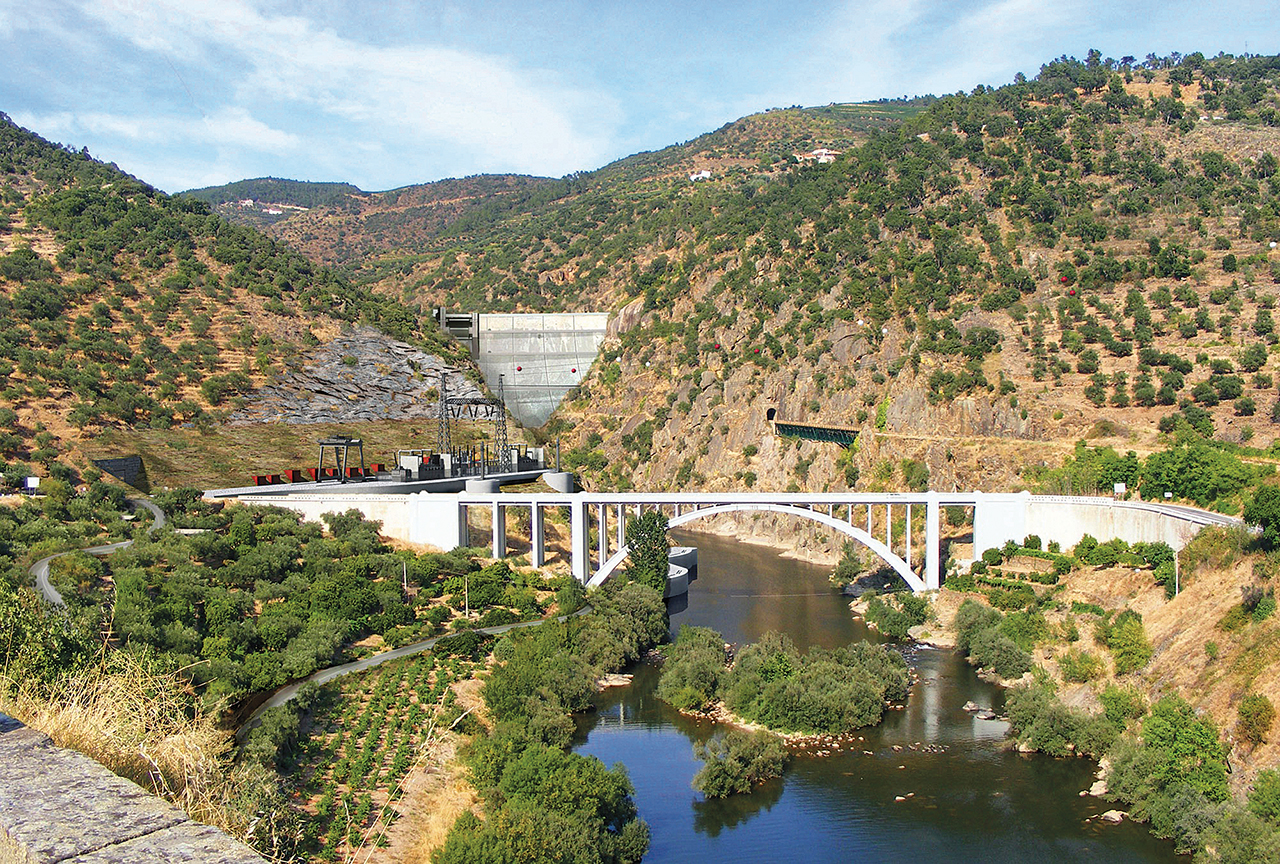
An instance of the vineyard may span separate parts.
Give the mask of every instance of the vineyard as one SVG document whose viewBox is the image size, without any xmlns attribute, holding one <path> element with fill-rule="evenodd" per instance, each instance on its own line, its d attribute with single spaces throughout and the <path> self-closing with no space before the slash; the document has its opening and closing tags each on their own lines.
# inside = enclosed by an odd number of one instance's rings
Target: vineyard
<svg viewBox="0 0 1280 864">
<path fill-rule="evenodd" d="M 407 772 L 427 756 L 433 739 L 465 714 L 449 685 L 469 677 L 478 664 L 468 658 L 427 653 L 382 665 L 326 686 L 315 703 L 309 729 L 294 755 L 298 770 L 291 775 L 295 797 L 305 813 L 307 840 L 318 860 L 365 861 L 378 846 L 386 845 L 387 830 L 401 814 L 399 807 Z"/>
</svg>

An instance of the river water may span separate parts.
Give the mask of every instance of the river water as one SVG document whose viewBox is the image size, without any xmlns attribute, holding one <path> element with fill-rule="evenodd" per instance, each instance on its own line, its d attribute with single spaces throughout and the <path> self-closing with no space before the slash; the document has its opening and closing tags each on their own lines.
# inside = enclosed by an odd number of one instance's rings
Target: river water
<svg viewBox="0 0 1280 864">
<path fill-rule="evenodd" d="M 827 757 L 795 756 L 783 776 L 749 794 L 707 802 L 689 784 L 700 765 L 692 746 L 717 732 L 716 724 L 682 717 L 654 696 L 658 670 L 639 666 L 631 686 L 607 691 L 598 698 L 598 711 L 581 719 L 576 751 L 625 765 L 636 790 L 635 801 L 653 836 L 646 864 L 677 862 L 943 862 L 1168 862 L 1177 860 L 1170 843 L 1153 839 L 1140 824 L 1110 825 L 1089 819 L 1114 805 L 1078 794 L 1092 783 L 1095 764 L 1088 760 L 1019 755 L 1000 747 L 1008 727 L 1003 722 L 978 720 L 962 710 L 966 700 L 1001 711 L 1003 691 L 980 680 L 956 652 L 904 646 L 904 654 L 919 676 L 904 710 L 887 712 L 881 726 L 865 729 L 856 749 Z M 858 640 L 884 641 L 850 616 L 846 600 L 828 586 L 826 568 L 782 558 L 771 549 L 700 534 L 672 532 L 677 543 L 699 547 L 699 575 L 690 588 L 687 607 L 671 614 L 673 631 L 683 624 L 713 627 L 732 642 L 752 641 L 769 629 L 787 633 L 802 650 L 812 645 L 834 646 Z"/>
</svg>

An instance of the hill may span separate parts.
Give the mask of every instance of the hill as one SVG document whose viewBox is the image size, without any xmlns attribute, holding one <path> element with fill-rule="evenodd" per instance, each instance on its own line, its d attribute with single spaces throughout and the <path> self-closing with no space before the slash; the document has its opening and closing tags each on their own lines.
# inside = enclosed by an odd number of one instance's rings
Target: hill
<svg viewBox="0 0 1280 864">
<path fill-rule="evenodd" d="M 508 260 L 512 253 L 527 259 L 530 232 L 562 238 L 564 248 L 581 229 L 589 248 L 616 234 L 627 217 L 666 203 L 669 189 L 688 182 L 688 175 L 705 170 L 717 178 L 732 168 L 784 161 L 817 148 L 844 148 L 900 124 L 933 100 L 923 98 L 776 110 L 745 117 L 687 142 L 625 158 L 593 172 L 576 173 L 561 179 L 484 175 L 407 187 L 283 216 L 268 232 L 319 261 L 343 268 L 352 278 L 385 290 L 459 303 L 479 303 L 502 310 L 582 308 L 600 277 L 558 297 L 539 297 L 499 284 L 510 280 L 532 289 L 527 270 L 541 274 L 576 262 L 577 252 L 520 262 Z M 601 217 L 604 233 L 585 227 L 591 218 Z M 466 255 L 459 268 L 441 263 L 457 254 Z M 491 260 L 481 250 L 500 244 Z"/>
<path fill-rule="evenodd" d="M 464 354 L 432 325 L 420 329 L 417 310 L 356 288 L 350 281 L 255 231 L 226 222 L 197 200 L 166 195 L 117 169 L 48 142 L 0 115 L 0 412 L 0 452 L 13 478 L 29 471 L 28 460 L 49 467 L 70 454 L 86 455 L 83 448 L 108 428 L 164 430 L 180 426 L 211 428 L 241 393 L 289 374 L 311 349 L 359 322 L 465 365 Z"/>
<path fill-rule="evenodd" d="M 215 212 L 234 223 L 261 229 L 316 206 L 341 206 L 348 197 L 365 194 L 355 186 L 345 183 L 319 183 L 266 177 L 229 183 L 220 186 L 189 190 L 178 194 L 206 203 Z"/>
<path fill-rule="evenodd" d="M 545 432 L 561 435 L 589 483 L 611 488 L 736 487 L 757 483 L 768 488 L 1035 487 L 1073 482 L 1053 472 L 1081 437 L 1146 454 L 1191 438 L 1247 450 L 1265 462 L 1277 419 L 1275 304 L 1280 226 L 1277 168 L 1277 57 L 1175 56 L 1133 65 L 1107 64 L 1095 51 L 1084 62 L 1064 57 L 1046 64 L 1035 78 L 910 105 L 881 106 L 874 118 L 866 106 L 785 109 L 747 117 L 697 139 L 559 180 L 476 178 L 368 197 L 356 213 L 317 208 L 274 226 L 274 234 L 348 270 L 359 283 L 390 296 L 471 309 L 615 309 L 619 332 L 582 388 Z M 861 428 L 857 451 L 772 436 L 769 411 L 785 419 Z M 452 210 L 428 220 L 391 206 L 408 194 Z M 1239 512 L 1239 498 L 1216 505 Z"/>
</svg>

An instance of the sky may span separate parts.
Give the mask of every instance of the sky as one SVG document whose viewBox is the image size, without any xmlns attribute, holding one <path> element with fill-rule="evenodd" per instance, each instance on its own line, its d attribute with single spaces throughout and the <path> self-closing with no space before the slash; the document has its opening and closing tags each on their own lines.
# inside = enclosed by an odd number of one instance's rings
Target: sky
<svg viewBox="0 0 1280 864">
<path fill-rule="evenodd" d="M 1180 52 L 1280 54 L 1280 21 L 1272 1 L 1136 0 L 1123 4 L 1100 0 L 766 0 L 655 2 L 648 0 L 481 0 L 455 3 L 396 0 L 0 0 L 0 111 L 44 138 L 89 151 L 169 193 L 260 176 L 350 182 L 369 192 L 478 173 L 519 173 L 555 176 L 594 169 L 624 156 L 695 138 L 739 117 L 774 107 L 970 91 L 977 85 L 1002 85 L 1060 55 L 1081 57 L 1095 47 L 1107 58 Z"/>
</svg>

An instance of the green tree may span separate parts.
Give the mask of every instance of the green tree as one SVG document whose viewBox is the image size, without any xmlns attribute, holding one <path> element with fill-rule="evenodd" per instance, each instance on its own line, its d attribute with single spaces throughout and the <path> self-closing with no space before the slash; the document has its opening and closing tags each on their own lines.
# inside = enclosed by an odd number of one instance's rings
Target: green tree
<svg viewBox="0 0 1280 864">
<path fill-rule="evenodd" d="M 651 511 L 628 521 L 625 532 L 629 555 L 628 575 L 634 580 L 650 586 L 661 592 L 665 592 L 668 563 L 667 517 L 659 511 Z"/>
<path fill-rule="evenodd" d="M 1248 801 L 1249 809 L 1256 815 L 1263 819 L 1273 826 L 1280 826 L 1280 773 L 1273 769 L 1262 769 L 1256 776 L 1253 789 L 1249 792 Z"/>
<path fill-rule="evenodd" d="M 732 794 L 750 792 L 753 787 L 767 780 L 780 776 L 787 760 L 787 752 L 778 737 L 766 732 L 751 733 L 734 729 L 723 735 L 695 745 L 694 754 L 705 763 L 692 780 L 693 788 L 701 792 L 708 798 L 725 797 Z"/>
<path fill-rule="evenodd" d="M 1253 497 L 1244 507 L 1243 516 L 1244 520 L 1251 525 L 1256 525 L 1262 527 L 1261 543 L 1267 549 L 1275 548 L 1280 537 L 1280 487 L 1272 485 L 1263 485 L 1258 488 Z"/>
</svg>

